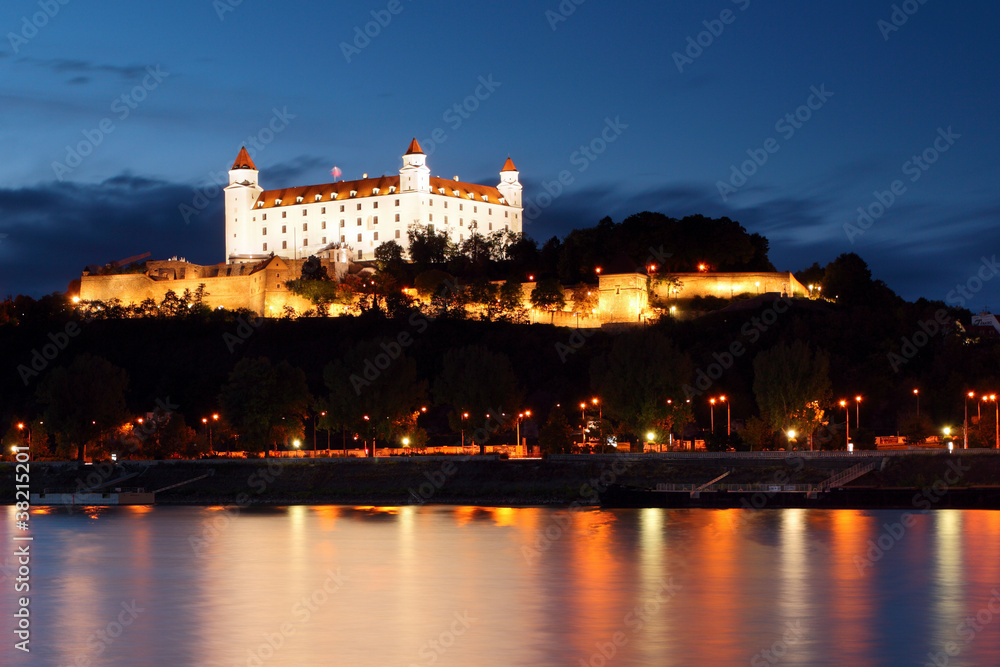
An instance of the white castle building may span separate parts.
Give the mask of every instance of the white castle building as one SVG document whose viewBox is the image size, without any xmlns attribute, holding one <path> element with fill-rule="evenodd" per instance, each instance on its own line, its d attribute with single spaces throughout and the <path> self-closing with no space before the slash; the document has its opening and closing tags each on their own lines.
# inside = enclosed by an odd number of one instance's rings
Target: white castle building
<svg viewBox="0 0 1000 667">
<path fill-rule="evenodd" d="M 460 243 L 475 233 L 483 235 L 502 230 L 522 231 L 522 187 L 517 169 L 509 157 L 500 173 L 500 185 L 491 187 L 432 177 L 419 143 L 414 139 L 405 155 L 398 175 L 266 191 L 259 186 L 259 173 L 244 146 L 230 171 L 230 184 L 225 190 L 226 240 L 227 263 L 255 262 L 273 255 L 297 260 L 331 248 L 353 249 L 355 260 L 372 259 L 376 248 L 383 242 L 393 240 L 408 249 L 408 228 L 412 225 L 423 226 L 432 231 L 446 231 L 453 242 Z"/>
</svg>

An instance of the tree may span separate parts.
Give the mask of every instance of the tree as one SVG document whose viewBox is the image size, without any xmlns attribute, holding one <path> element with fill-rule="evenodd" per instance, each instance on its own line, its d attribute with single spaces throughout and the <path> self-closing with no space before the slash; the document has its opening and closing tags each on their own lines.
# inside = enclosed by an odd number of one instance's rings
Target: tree
<svg viewBox="0 0 1000 667">
<path fill-rule="evenodd" d="M 566 303 L 561 286 L 557 280 L 553 279 L 544 279 L 537 283 L 530 296 L 530 301 L 535 308 L 552 312 L 554 317 L 554 312 L 563 309 Z"/>
<path fill-rule="evenodd" d="M 548 454 L 567 454 L 573 451 L 573 431 L 568 422 L 565 414 L 561 407 L 555 405 L 550 411 L 547 421 L 539 431 L 539 445 L 542 452 Z"/>
<path fill-rule="evenodd" d="M 324 368 L 323 377 L 328 393 L 324 407 L 328 414 L 325 423 L 335 428 L 387 440 L 397 440 L 405 436 L 413 439 L 416 432 L 416 417 L 427 397 L 427 382 L 419 380 L 415 361 L 406 355 L 397 341 L 387 339 L 363 341 L 348 350 L 343 359 L 332 362 Z"/>
<path fill-rule="evenodd" d="M 921 414 L 911 413 L 906 415 L 900 420 L 899 431 L 902 436 L 904 436 L 908 445 L 916 445 L 923 442 L 934 433 L 934 426 L 933 422 L 927 414 Z"/>
<path fill-rule="evenodd" d="M 454 253 L 454 245 L 446 232 L 435 232 L 427 227 L 415 224 L 410 226 L 407 233 L 409 244 L 409 253 L 411 261 L 419 267 L 426 268 L 432 265 L 444 264 Z"/>
<path fill-rule="evenodd" d="M 434 384 L 434 397 L 437 404 L 450 406 L 451 410 L 448 416 L 449 424 L 455 433 L 464 429 L 472 431 L 474 439 L 480 446 L 482 452 L 485 445 L 496 432 L 510 429 L 522 399 L 513 369 L 507 356 L 480 345 L 472 345 L 450 350 L 445 354 L 441 372 Z M 462 418 L 467 412 L 468 420 Z M 505 419 L 504 413 L 511 416 Z"/>
<path fill-rule="evenodd" d="M 640 436 L 651 428 L 658 428 L 669 432 L 678 429 L 691 420 L 690 406 L 682 397 L 682 387 L 690 381 L 693 369 L 690 359 L 676 348 L 671 341 L 657 331 L 645 329 L 621 334 L 615 339 L 610 352 L 595 359 L 591 368 L 591 379 L 593 387 L 603 402 L 605 414 L 621 422 L 628 433 Z"/>
<path fill-rule="evenodd" d="M 390 240 L 379 245 L 375 250 L 375 259 L 377 263 L 377 268 L 380 273 L 388 273 L 400 278 L 405 272 L 404 250 L 401 245 L 394 240 Z"/>
<path fill-rule="evenodd" d="M 599 291 L 597 287 L 584 284 L 576 286 L 572 291 L 571 296 L 574 312 L 590 314 L 598 307 L 599 299 Z"/>
<path fill-rule="evenodd" d="M 45 406 L 45 421 L 50 430 L 56 434 L 64 451 L 74 446 L 77 450 L 77 459 L 82 462 L 85 458 L 87 444 L 119 426 L 128 419 L 125 403 L 125 391 L 129 382 L 128 374 L 102 357 L 84 354 L 76 357 L 68 367 L 58 367 L 49 372 L 38 388 L 38 399 Z"/>
<path fill-rule="evenodd" d="M 190 456 L 199 452 L 197 434 L 194 429 L 187 426 L 183 415 L 175 412 L 169 415 L 168 421 L 157 433 L 158 437 L 156 441 L 158 446 L 154 452 L 149 452 L 157 458 L 163 458 L 175 454 Z M 207 441 L 204 447 L 207 451 Z"/>
<path fill-rule="evenodd" d="M 304 261 L 301 272 L 301 278 L 304 280 L 329 280 L 327 269 L 314 254 Z"/>
<path fill-rule="evenodd" d="M 746 422 L 743 432 L 743 440 L 748 444 L 751 451 L 758 450 L 756 451 L 775 448 L 776 436 L 775 430 L 759 417 L 753 415 Z"/>
<path fill-rule="evenodd" d="M 522 285 L 519 281 L 512 279 L 508 279 L 500 288 L 498 294 L 498 308 L 502 316 L 513 321 L 519 322 L 525 319 L 524 317 L 525 311 L 523 304 L 523 292 Z"/>
<path fill-rule="evenodd" d="M 305 416 L 311 401 L 304 373 L 284 360 L 275 366 L 265 357 L 243 359 L 233 369 L 218 398 L 224 418 L 239 432 L 246 451 L 262 451 L 270 445 L 302 433 L 302 420 Z"/>
<path fill-rule="evenodd" d="M 829 376 L 829 359 L 825 352 L 818 350 L 814 354 L 808 345 L 797 339 L 791 346 L 782 343 L 757 355 L 753 362 L 754 374 L 753 389 L 762 417 L 772 429 L 783 432 L 793 430 L 802 436 L 809 436 L 823 421 L 824 411 L 822 406 L 828 405 L 831 399 L 831 386 Z"/>
</svg>

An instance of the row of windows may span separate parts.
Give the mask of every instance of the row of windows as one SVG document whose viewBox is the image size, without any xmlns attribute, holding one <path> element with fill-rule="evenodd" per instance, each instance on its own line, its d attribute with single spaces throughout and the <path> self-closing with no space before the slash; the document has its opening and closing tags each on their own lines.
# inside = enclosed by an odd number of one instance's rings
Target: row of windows
<svg viewBox="0 0 1000 667">
<path fill-rule="evenodd" d="M 373 232 L 373 241 L 379 241 L 379 232 Z M 282 241 L 281 249 L 288 250 L 287 241 Z M 357 242 L 363 242 L 363 234 L 359 233 L 357 236 Z M 395 230 L 395 238 L 400 239 L 401 237 L 400 230 Z M 263 242 L 262 249 L 266 253 L 268 250 L 268 244 Z M 340 240 L 341 243 L 346 243 L 346 235 L 341 235 Z M 327 237 L 322 237 L 321 245 L 327 245 Z M 303 247 L 307 247 L 309 243 L 308 239 L 303 239 Z"/>
<path fill-rule="evenodd" d="M 327 211 L 326 207 L 321 207 L 320 215 L 325 215 Z M 302 213 L 303 217 L 308 216 L 308 210 L 303 208 Z M 378 201 L 372 203 L 373 209 L 378 209 Z M 459 210 L 464 212 L 464 204 L 459 203 Z M 340 205 L 340 212 L 345 213 L 345 205 Z M 282 219 L 287 218 L 287 211 L 282 211 Z M 478 213 L 478 206 L 473 206 L 473 213 Z M 493 209 L 488 207 L 488 215 L 493 215 Z M 398 207 L 401 201 L 397 198 L 394 205 Z M 358 203 L 357 208 L 358 211 L 362 210 L 362 204 Z M 448 207 L 448 202 L 444 201 L 443 206 L 446 210 Z M 509 218 L 509 211 L 504 211 L 505 218 Z M 433 199 L 428 202 L 428 206 L 434 206 Z M 268 220 L 265 212 L 262 217 L 264 221 Z"/>
</svg>

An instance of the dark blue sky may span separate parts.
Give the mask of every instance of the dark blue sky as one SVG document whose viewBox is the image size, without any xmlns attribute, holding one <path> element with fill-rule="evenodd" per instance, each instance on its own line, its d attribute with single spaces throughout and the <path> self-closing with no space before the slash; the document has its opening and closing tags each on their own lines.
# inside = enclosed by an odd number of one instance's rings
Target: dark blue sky
<svg viewBox="0 0 1000 667">
<path fill-rule="evenodd" d="M 325 182 L 335 164 L 349 177 L 395 172 L 412 135 L 430 152 L 434 130 L 447 137 L 427 159 L 433 174 L 493 184 L 508 153 L 518 165 L 530 201 L 566 169 L 574 180 L 524 231 L 541 241 L 610 216 L 617 220 L 642 210 L 730 217 L 771 239 L 771 258 L 779 269 L 797 270 L 853 250 L 867 260 L 874 273 L 904 297 L 940 299 L 973 276 L 1000 245 L 997 117 L 1000 7 L 987 3 L 908 0 L 900 29 L 889 31 L 894 3 L 869 0 L 830 2 L 715 0 L 684 2 L 528 1 L 452 3 L 406 0 L 365 2 L 182 0 L 166 3 L 50 1 L 59 10 L 49 19 L 36 0 L 6 0 L 0 10 L 0 289 L 4 294 L 61 291 L 83 266 L 152 251 L 155 258 L 179 255 L 201 264 L 223 261 L 223 222 L 218 197 L 186 221 L 179 207 L 230 165 L 243 142 L 270 124 L 276 110 L 294 117 L 256 157 L 265 189 Z M 844 228 L 896 181 L 899 194 L 879 219 L 850 240 Z M 752 155 L 766 162 L 724 199 L 718 185 Z M 626 126 L 602 154 L 585 157 L 576 151 L 600 137 L 608 119 Z M 344 54 L 374 13 L 386 23 L 364 48 Z M 999 306 L 996 281 L 988 281 L 967 307 Z M 97 145 L 79 164 L 67 161 L 67 147 L 90 141 Z M 464 117 L 451 110 L 478 90 L 482 99 Z M 953 133 L 943 154 L 932 149 L 940 128 Z M 905 164 L 928 149 L 934 164 Z M 677 60 L 704 31 L 688 62 Z M 797 110 L 805 122 L 776 123 Z"/>
</svg>

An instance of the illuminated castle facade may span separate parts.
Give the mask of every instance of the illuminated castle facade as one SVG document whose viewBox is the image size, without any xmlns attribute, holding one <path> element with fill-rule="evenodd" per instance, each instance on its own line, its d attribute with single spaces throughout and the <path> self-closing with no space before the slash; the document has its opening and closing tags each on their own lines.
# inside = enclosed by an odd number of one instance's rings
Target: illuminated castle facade
<svg viewBox="0 0 1000 667">
<path fill-rule="evenodd" d="M 226 263 L 258 262 L 273 255 L 294 260 L 334 249 L 349 250 L 355 260 L 373 259 L 376 248 L 383 242 L 394 241 L 408 249 L 408 229 L 412 224 L 448 234 L 453 242 L 460 243 L 475 233 L 483 235 L 506 230 L 518 233 L 522 231 L 522 187 L 515 165 L 509 157 L 500 172 L 500 183 L 494 187 L 432 177 L 419 143 L 414 138 L 403 158 L 403 166 L 396 175 L 310 186 L 265 191 L 260 187 L 258 171 L 245 148 L 241 150 L 230 172 L 229 186 L 225 190 Z"/>
</svg>

